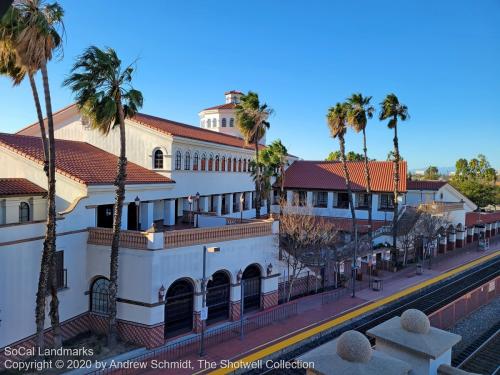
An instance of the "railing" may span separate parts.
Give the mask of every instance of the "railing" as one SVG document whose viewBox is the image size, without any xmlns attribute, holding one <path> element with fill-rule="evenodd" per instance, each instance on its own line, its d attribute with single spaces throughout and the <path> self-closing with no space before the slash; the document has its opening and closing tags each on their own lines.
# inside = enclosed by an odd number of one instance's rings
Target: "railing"
<svg viewBox="0 0 500 375">
<path fill-rule="evenodd" d="M 147 249 L 148 241 L 147 234 L 143 232 L 133 231 L 120 231 L 120 247 L 130 248 L 135 249 Z M 113 230 L 109 228 L 89 228 L 89 232 L 88 241 L 89 244 L 110 246 L 112 242 Z"/>
<path fill-rule="evenodd" d="M 271 235 L 272 233 L 272 221 L 267 221 L 265 222 L 261 222 L 242 224 L 236 224 L 220 227 L 182 230 L 169 232 L 164 232 L 164 248 L 171 248 L 182 247 L 197 244 L 219 242 L 243 238 Z"/>
<path fill-rule="evenodd" d="M 200 345 L 201 335 L 198 334 L 192 337 L 166 345 L 157 349 L 151 350 L 144 354 L 127 360 L 129 362 L 147 362 L 153 359 L 157 361 L 174 361 L 185 356 L 192 355 L 198 352 Z M 290 303 L 267 310 L 249 317 L 244 317 L 243 330 L 245 334 L 250 332 L 297 315 L 297 303 Z M 208 330 L 205 334 L 205 347 L 209 348 L 213 346 L 230 340 L 240 336 L 241 323 L 237 321 L 211 330 Z M 113 373 L 122 375 L 129 374 L 134 374 L 138 371 L 133 366 L 130 368 L 109 368 L 97 370 L 86 374 L 99 375 L 109 374 Z"/>
<path fill-rule="evenodd" d="M 460 202 L 435 202 L 437 201 L 430 203 L 419 204 L 418 209 L 425 212 L 429 212 L 440 213 L 458 210 L 463 210 L 464 208 L 464 203 Z"/>
</svg>

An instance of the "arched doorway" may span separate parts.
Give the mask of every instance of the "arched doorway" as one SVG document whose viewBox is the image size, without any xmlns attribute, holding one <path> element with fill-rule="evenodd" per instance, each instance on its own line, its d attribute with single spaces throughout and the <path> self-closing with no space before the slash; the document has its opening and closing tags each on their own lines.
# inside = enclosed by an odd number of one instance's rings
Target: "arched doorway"
<svg viewBox="0 0 500 375">
<path fill-rule="evenodd" d="M 256 310 L 260 309 L 261 289 L 261 275 L 260 268 L 254 264 L 247 267 L 243 273 L 242 279 L 244 280 L 244 313 L 249 311 Z"/>
<path fill-rule="evenodd" d="M 215 272 L 207 285 L 207 292 L 206 303 L 208 310 L 207 324 L 209 324 L 229 318 L 230 288 L 230 279 L 227 273 L 223 271 Z"/>
<path fill-rule="evenodd" d="M 165 311 L 165 338 L 175 336 L 184 333 L 192 331 L 193 327 L 193 310 L 194 288 L 192 283 L 186 279 L 179 279 L 172 284 L 168 289 L 166 296 Z"/>
</svg>

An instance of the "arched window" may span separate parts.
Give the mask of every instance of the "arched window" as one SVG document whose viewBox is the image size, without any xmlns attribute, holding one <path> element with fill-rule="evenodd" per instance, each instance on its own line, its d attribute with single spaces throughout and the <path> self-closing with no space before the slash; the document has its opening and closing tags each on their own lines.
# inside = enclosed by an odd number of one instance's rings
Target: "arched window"
<svg viewBox="0 0 500 375">
<path fill-rule="evenodd" d="M 251 167 L 250 169 L 251 164 L 251 160 L 249 158 L 248 160 L 248 172 L 251 172 Z"/>
<path fill-rule="evenodd" d="M 196 171 L 198 170 L 199 161 L 199 157 L 198 152 L 196 152 L 194 153 L 193 162 L 193 170 Z"/>
<path fill-rule="evenodd" d="M 238 164 L 238 172 L 241 172 L 242 170 L 242 161 L 243 160 L 239 159 Z"/>
<path fill-rule="evenodd" d="M 230 172 L 231 170 L 231 160 L 230 156 L 227 160 L 227 171 Z"/>
<path fill-rule="evenodd" d="M 234 118 L 230 118 L 230 122 L 229 126 L 232 127 L 234 127 Z"/>
<path fill-rule="evenodd" d="M 212 127 L 215 127 L 213 128 L 217 127 L 217 119 L 213 119 L 212 122 Z"/>
<path fill-rule="evenodd" d="M 220 162 L 219 155 L 216 155 L 215 160 L 215 171 L 219 171 L 220 167 Z"/>
<path fill-rule="evenodd" d="M 185 158 L 184 162 L 185 164 L 184 169 L 186 170 L 190 170 L 191 168 L 191 158 L 190 153 L 191 152 L 187 151 L 185 153 Z"/>
<path fill-rule="evenodd" d="M 237 170 L 237 162 L 236 158 L 233 158 L 233 172 L 236 172 Z"/>
<path fill-rule="evenodd" d="M 223 118 L 221 124 L 222 127 L 226 127 L 227 126 L 227 122 L 226 118 Z"/>
<path fill-rule="evenodd" d="M 211 171 L 213 170 L 213 155 L 210 155 L 209 158 L 208 166 L 208 170 Z"/>
<path fill-rule="evenodd" d="M 98 278 L 92 283 L 90 293 L 90 311 L 103 314 L 109 314 L 109 280 L 103 277 Z"/>
<path fill-rule="evenodd" d="M 211 120 L 209 119 L 207 119 L 207 128 L 210 128 L 211 126 Z"/>
<path fill-rule="evenodd" d="M 201 170 L 204 171 L 206 170 L 206 155 L 204 154 L 202 154 L 201 161 Z"/>
<path fill-rule="evenodd" d="M 223 155 L 222 160 L 221 167 L 221 171 L 225 171 L 226 165 L 226 159 Z"/>
<path fill-rule="evenodd" d="M 176 152 L 175 165 L 175 169 L 177 170 L 181 170 L 182 162 L 182 155 L 180 151 L 178 151 Z"/>
<path fill-rule="evenodd" d="M 19 206 L 19 222 L 22 223 L 30 221 L 30 207 L 28 203 L 26 202 L 21 202 Z"/>
<path fill-rule="evenodd" d="M 153 164 L 154 169 L 163 169 L 164 156 L 162 151 L 159 149 L 158 149 L 154 151 L 154 166 Z"/>
<path fill-rule="evenodd" d="M 246 172 L 247 170 L 247 161 L 245 158 L 243 161 L 243 172 Z"/>
</svg>

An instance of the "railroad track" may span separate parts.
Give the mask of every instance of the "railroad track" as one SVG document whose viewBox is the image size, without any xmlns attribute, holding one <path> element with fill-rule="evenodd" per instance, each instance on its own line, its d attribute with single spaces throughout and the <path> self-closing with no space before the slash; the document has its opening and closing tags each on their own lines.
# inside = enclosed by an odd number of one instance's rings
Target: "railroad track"
<svg viewBox="0 0 500 375">
<path fill-rule="evenodd" d="M 465 371 L 487 375 L 494 375 L 500 373 L 500 322 L 499 322 L 483 334 L 453 360 L 453 365 Z"/>
<path fill-rule="evenodd" d="M 433 312 L 443 307 L 470 291 L 482 285 L 500 275 L 500 259 L 496 258 L 491 260 L 432 286 L 423 289 L 410 295 L 398 301 L 385 306 L 363 317 L 323 334 L 319 334 L 317 337 L 278 357 L 274 360 L 283 360 L 293 362 L 295 358 L 321 345 L 334 339 L 344 332 L 350 330 L 356 330 L 363 333 L 383 322 L 395 316 L 400 316 L 402 312 L 410 308 L 419 309 L 428 315 Z M 293 369 L 281 370 L 276 369 L 268 370 L 259 369 L 248 371 L 247 374 L 289 375 L 304 375 L 306 370 L 291 370 Z"/>
</svg>

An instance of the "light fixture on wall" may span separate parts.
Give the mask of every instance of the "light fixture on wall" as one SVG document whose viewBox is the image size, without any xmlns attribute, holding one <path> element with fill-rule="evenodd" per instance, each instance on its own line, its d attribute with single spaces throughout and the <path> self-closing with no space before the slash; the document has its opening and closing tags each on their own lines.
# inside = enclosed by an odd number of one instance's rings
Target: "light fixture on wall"
<svg viewBox="0 0 500 375">
<path fill-rule="evenodd" d="M 237 282 L 240 283 L 242 279 L 243 275 L 243 273 L 241 269 L 240 269 L 237 274 L 236 277 L 237 275 Z"/>
<path fill-rule="evenodd" d="M 271 276 L 273 270 L 273 266 L 272 263 L 268 263 L 270 264 L 267 267 L 267 276 Z"/>
<path fill-rule="evenodd" d="M 166 289 L 165 288 L 163 284 L 162 284 L 158 291 L 158 296 L 159 302 L 163 302 L 165 298 Z"/>
</svg>

